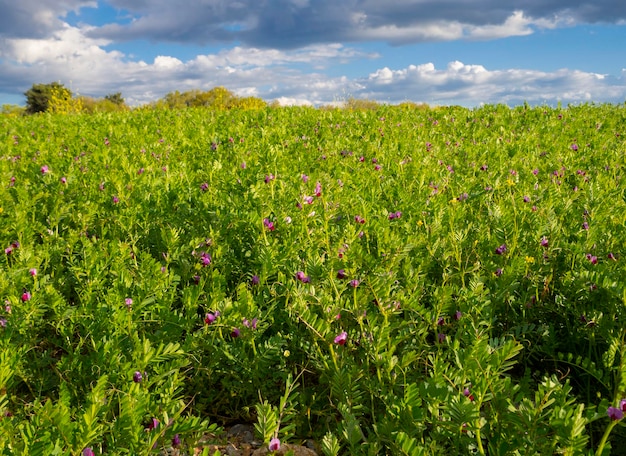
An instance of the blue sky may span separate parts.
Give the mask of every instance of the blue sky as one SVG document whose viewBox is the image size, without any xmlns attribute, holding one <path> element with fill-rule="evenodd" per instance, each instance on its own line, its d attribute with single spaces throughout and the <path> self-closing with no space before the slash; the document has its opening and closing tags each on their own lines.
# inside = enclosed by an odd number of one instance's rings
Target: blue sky
<svg viewBox="0 0 626 456">
<path fill-rule="evenodd" d="M 145 0 L 0 0 L 0 103 L 24 104 L 24 93 L 32 84 L 59 81 L 80 95 L 99 97 L 121 91 L 129 104 L 136 105 L 151 102 L 174 90 L 207 90 L 221 85 L 242 96 L 252 95 L 286 104 L 328 104 L 354 97 L 396 103 L 407 100 L 438 105 L 456 104 L 471 107 L 494 103 L 517 104 L 624 103 L 626 97 L 626 3 L 613 0 L 580 1 L 564 0 L 321 0 Z"/>
</svg>

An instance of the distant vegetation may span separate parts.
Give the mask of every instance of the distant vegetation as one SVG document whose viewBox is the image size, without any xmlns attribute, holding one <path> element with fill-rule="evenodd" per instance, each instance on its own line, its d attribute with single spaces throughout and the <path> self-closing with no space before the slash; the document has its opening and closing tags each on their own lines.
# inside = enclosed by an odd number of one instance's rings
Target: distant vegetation
<svg viewBox="0 0 626 456">
<path fill-rule="evenodd" d="M 75 94 L 58 81 L 46 84 L 35 84 L 28 90 L 24 94 L 26 98 L 26 107 L 6 104 L 0 109 L 0 114 L 11 117 L 47 112 L 60 113 L 82 113 L 91 114 L 103 112 L 118 112 L 131 110 L 121 92 L 110 94 L 102 98 L 94 98 Z M 146 105 L 135 107 L 135 109 L 181 109 L 202 107 L 217 110 L 241 109 L 246 110 L 279 106 L 278 102 L 274 101 L 269 103 L 260 98 L 251 96 L 243 97 L 238 96 L 224 87 L 219 86 L 206 91 L 196 89 L 183 92 L 177 90 L 167 94 L 162 98 Z M 375 100 L 350 97 L 341 103 L 319 106 L 323 110 L 333 110 L 340 109 L 350 111 L 378 110 L 383 105 Z M 430 109 L 427 104 L 406 101 L 397 106 L 405 109 Z"/>
</svg>

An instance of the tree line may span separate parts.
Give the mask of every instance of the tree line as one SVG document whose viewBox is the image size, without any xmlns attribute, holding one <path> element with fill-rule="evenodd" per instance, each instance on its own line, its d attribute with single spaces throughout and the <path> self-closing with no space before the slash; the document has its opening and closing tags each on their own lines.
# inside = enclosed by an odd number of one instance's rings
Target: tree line
<svg viewBox="0 0 626 456">
<path fill-rule="evenodd" d="M 120 91 L 98 99 L 85 96 L 75 96 L 70 89 L 58 82 L 53 82 L 46 84 L 41 83 L 35 84 L 24 93 L 26 100 L 25 107 L 6 105 L 2 106 L 2 113 L 12 115 L 28 115 L 47 112 L 60 113 L 90 113 L 124 111 L 130 109 Z M 223 87 L 216 87 L 208 91 L 194 90 L 182 92 L 177 91 L 169 93 L 162 98 L 144 107 L 158 109 L 180 109 L 188 107 L 204 107 L 223 110 L 230 109 L 261 109 L 268 105 L 263 99 L 255 97 L 240 97 Z"/>
</svg>

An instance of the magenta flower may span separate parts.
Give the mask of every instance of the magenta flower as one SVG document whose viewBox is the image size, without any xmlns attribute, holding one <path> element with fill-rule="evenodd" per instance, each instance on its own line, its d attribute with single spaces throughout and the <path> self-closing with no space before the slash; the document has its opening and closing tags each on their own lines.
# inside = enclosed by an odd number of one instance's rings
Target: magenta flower
<svg viewBox="0 0 626 456">
<path fill-rule="evenodd" d="M 308 275 L 307 277 L 303 271 L 298 271 L 295 276 L 297 280 L 303 283 L 309 283 L 311 279 L 310 278 Z"/>
<path fill-rule="evenodd" d="M 493 273 L 498 277 L 500 277 L 502 275 L 503 271 L 501 268 L 497 268 L 495 272 Z"/>
<path fill-rule="evenodd" d="M 343 280 L 341 279 L 346 279 L 347 276 L 344 269 L 341 269 L 337 271 L 337 276 L 336 274 L 337 279 Z"/>
<path fill-rule="evenodd" d="M 302 181 L 305 183 L 307 183 L 309 179 L 309 178 L 306 174 L 302 174 L 301 177 Z"/>
<path fill-rule="evenodd" d="M 349 282 L 349 285 L 354 288 L 358 287 L 360 283 L 360 281 L 356 279 L 354 279 Z"/>
<path fill-rule="evenodd" d="M 26 291 L 21 295 L 21 299 L 24 303 L 25 302 L 29 301 L 32 297 L 30 292 Z"/>
<path fill-rule="evenodd" d="M 322 193 L 322 189 L 320 181 L 316 182 L 315 191 L 314 190 L 315 194 L 316 197 L 320 197 Z"/>
<path fill-rule="evenodd" d="M 584 223 L 583 221 L 582 228 L 585 230 L 589 230 L 589 226 L 588 222 L 585 221 Z"/>
<path fill-rule="evenodd" d="M 597 264 L 598 260 L 597 256 L 589 254 L 586 254 L 586 258 L 593 264 Z"/>
<path fill-rule="evenodd" d="M 231 332 L 231 337 L 236 338 L 238 338 L 240 335 L 240 330 L 237 328 L 233 328 L 233 330 Z"/>
<path fill-rule="evenodd" d="M 258 285 L 260 281 L 260 279 L 258 275 L 253 275 L 251 279 L 251 284 L 254 285 Z"/>
<path fill-rule="evenodd" d="M 37 269 L 33 268 L 32 268 L 30 269 L 29 270 L 29 274 L 34 277 L 37 275 Z"/>
<path fill-rule="evenodd" d="M 611 420 L 615 421 L 620 420 L 622 419 L 624 415 L 622 410 L 619 408 L 613 407 L 609 407 L 607 410 L 607 414 Z"/>
<path fill-rule="evenodd" d="M 203 182 L 200 186 L 201 191 L 206 192 L 208 190 L 209 186 L 207 182 Z"/>
<path fill-rule="evenodd" d="M 217 316 L 216 314 L 210 313 L 206 313 L 204 321 L 206 325 L 210 325 L 211 324 L 216 320 Z"/>
<path fill-rule="evenodd" d="M 155 429 L 159 426 L 160 423 L 159 422 L 156 418 L 152 418 L 149 423 L 146 427 L 145 430 L 147 431 L 151 431 Z"/>
<path fill-rule="evenodd" d="M 578 145 L 575 143 L 570 146 L 571 150 L 576 151 L 579 149 Z"/>
<path fill-rule="evenodd" d="M 264 180 L 266 184 L 276 179 L 274 175 L 270 173 L 269 175 L 266 175 Z"/>
<path fill-rule="evenodd" d="M 181 442 L 181 440 L 179 436 L 179 434 L 175 434 L 171 441 L 172 447 L 176 448 L 180 446 Z"/>
<path fill-rule="evenodd" d="M 136 383 L 141 383 L 143 379 L 142 373 L 138 371 L 135 371 L 133 375 L 133 382 Z"/>
<path fill-rule="evenodd" d="M 133 302 L 132 298 L 127 298 L 126 297 L 125 302 L 126 307 L 130 309 L 131 305 L 132 307 Z"/>
<path fill-rule="evenodd" d="M 307 196 L 305 195 L 303 199 L 304 203 L 308 204 L 312 204 L 314 200 L 315 199 L 311 196 Z"/>
<path fill-rule="evenodd" d="M 524 195 L 523 199 L 524 203 L 529 203 L 530 201 L 530 197 L 528 195 Z"/>
<path fill-rule="evenodd" d="M 346 331 L 342 331 L 341 333 L 334 338 L 334 343 L 340 345 L 344 346 L 347 340 L 347 333 Z"/>
<path fill-rule="evenodd" d="M 355 222 L 358 223 L 363 224 L 365 223 L 365 219 L 361 216 L 360 215 L 356 215 L 354 218 Z"/>
<path fill-rule="evenodd" d="M 45 165 L 41 167 L 40 171 L 42 175 L 44 175 L 48 173 L 49 171 L 49 167 L 46 165 Z"/>
<path fill-rule="evenodd" d="M 61 177 L 60 181 L 61 181 L 62 184 L 66 184 L 67 182 L 67 181 L 66 177 Z"/>
<path fill-rule="evenodd" d="M 461 311 L 457 310 L 454 315 L 454 319 L 458 321 L 459 320 L 461 319 L 462 315 L 463 315 Z"/>
<path fill-rule="evenodd" d="M 617 260 L 616 256 L 612 253 L 609 253 L 608 255 L 608 259 L 615 261 L 617 261 Z"/>
<path fill-rule="evenodd" d="M 272 438 L 269 443 L 268 449 L 273 452 L 276 451 L 278 451 L 280 448 L 280 440 L 277 438 Z"/>
<path fill-rule="evenodd" d="M 266 217 L 263 221 L 264 226 L 270 231 L 274 231 L 275 230 L 275 226 L 274 223 L 267 218 Z"/>
<path fill-rule="evenodd" d="M 118 197 L 114 195 L 112 198 L 112 202 L 115 204 L 119 203 L 119 199 Z"/>
<path fill-rule="evenodd" d="M 446 338 L 446 335 L 443 333 L 438 333 L 437 338 L 438 342 L 441 343 L 445 342 Z"/>
<path fill-rule="evenodd" d="M 549 246 L 549 242 L 547 238 L 544 235 L 540 241 L 540 245 L 545 248 L 547 248 Z"/>
<path fill-rule="evenodd" d="M 254 330 L 257 328 L 258 319 L 255 317 L 251 322 L 249 321 L 244 317 L 243 319 L 243 323 L 242 323 L 246 328 L 250 328 Z"/>
<path fill-rule="evenodd" d="M 507 249 L 507 248 L 506 244 L 503 244 L 501 245 L 495 249 L 495 253 L 499 255 L 506 253 Z"/>
<path fill-rule="evenodd" d="M 84 449 L 81 454 L 83 455 L 81 456 L 95 456 L 94 451 L 89 447 L 88 447 Z"/>
<path fill-rule="evenodd" d="M 211 264 L 212 260 L 211 255 L 205 252 L 203 252 L 200 257 L 201 262 L 203 267 L 205 267 Z"/>
</svg>

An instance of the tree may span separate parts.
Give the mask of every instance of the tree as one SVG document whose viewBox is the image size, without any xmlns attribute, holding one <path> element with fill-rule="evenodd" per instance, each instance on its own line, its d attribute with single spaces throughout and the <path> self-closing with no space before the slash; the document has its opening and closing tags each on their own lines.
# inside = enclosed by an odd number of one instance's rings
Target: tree
<svg viewBox="0 0 626 456">
<path fill-rule="evenodd" d="M 26 100 L 26 113 L 31 114 L 41 112 L 45 112 L 48 110 L 50 101 L 54 95 L 63 99 L 69 99 L 72 95 L 71 91 L 58 82 L 53 82 L 48 84 L 34 84 L 29 90 L 25 92 Z"/>
<path fill-rule="evenodd" d="M 116 92 L 118 93 L 110 94 L 105 96 L 104 99 L 109 101 L 116 105 L 122 106 L 125 102 L 124 98 L 122 96 L 121 92 Z"/>
</svg>

